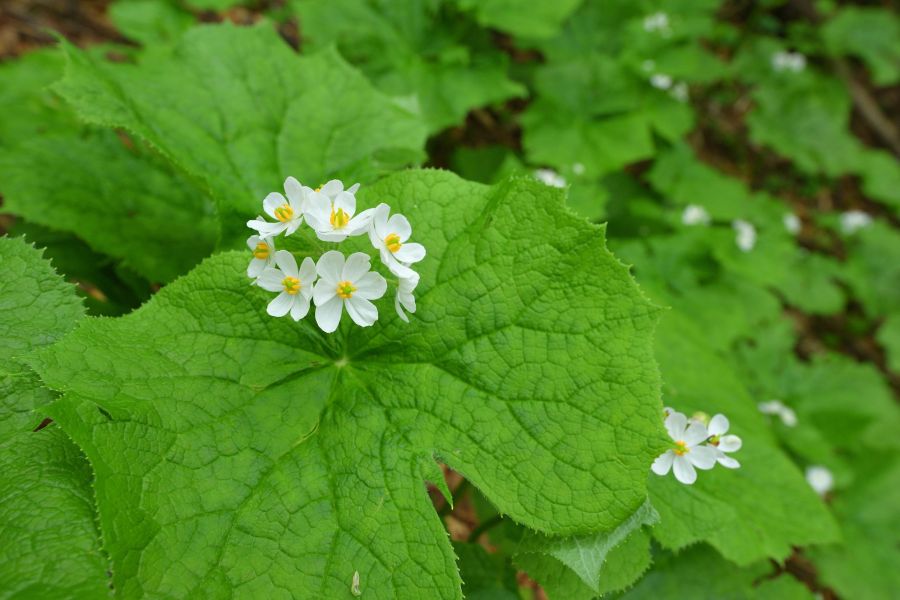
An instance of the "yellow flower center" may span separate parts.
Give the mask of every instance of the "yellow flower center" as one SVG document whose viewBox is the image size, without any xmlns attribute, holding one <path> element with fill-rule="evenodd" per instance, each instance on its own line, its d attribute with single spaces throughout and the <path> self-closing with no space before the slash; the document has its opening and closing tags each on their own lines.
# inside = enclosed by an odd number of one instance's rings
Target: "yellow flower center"
<svg viewBox="0 0 900 600">
<path fill-rule="evenodd" d="M 282 284 L 284 288 L 285 293 L 292 295 L 296 295 L 300 291 L 301 283 L 299 279 L 294 277 L 288 276 L 283 279 Z"/>
<path fill-rule="evenodd" d="M 276 218 L 281 222 L 285 222 L 291 219 L 295 213 L 289 204 L 284 204 L 275 209 L 274 213 Z"/>
<path fill-rule="evenodd" d="M 345 299 L 351 298 L 353 294 L 357 289 L 350 281 L 340 281 L 337 286 L 337 294 L 340 298 Z"/>
<path fill-rule="evenodd" d="M 330 223 L 334 229 L 341 229 L 345 227 L 350 220 L 350 216 L 340 208 L 336 210 L 332 207 L 330 218 Z"/>
<path fill-rule="evenodd" d="M 268 258 L 270 254 L 270 250 L 268 245 L 265 242 L 261 241 L 256 245 L 256 247 L 253 251 L 254 258 L 264 260 Z"/>
<path fill-rule="evenodd" d="M 682 456 L 690 452 L 690 450 L 687 445 L 685 441 L 676 441 L 675 444 L 674 453 L 678 456 Z"/>
<path fill-rule="evenodd" d="M 395 233 L 391 233 L 384 238 L 384 242 L 387 248 L 393 253 L 398 251 L 402 245 L 399 235 Z"/>
</svg>

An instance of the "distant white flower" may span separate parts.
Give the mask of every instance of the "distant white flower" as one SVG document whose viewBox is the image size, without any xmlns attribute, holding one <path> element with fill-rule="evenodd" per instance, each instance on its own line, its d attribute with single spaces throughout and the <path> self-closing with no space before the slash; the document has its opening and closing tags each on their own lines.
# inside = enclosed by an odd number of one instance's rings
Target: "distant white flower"
<svg viewBox="0 0 900 600">
<path fill-rule="evenodd" d="M 346 259 L 343 254 L 337 251 L 328 251 L 322 255 L 315 268 L 319 278 L 313 290 L 313 299 L 316 306 L 315 317 L 317 323 L 322 330 L 328 333 L 335 332 L 340 322 L 344 308 L 355 323 L 363 327 L 371 326 L 378 319 L 378 310 L 371 301 L 383 296 L 387 287 L 386 280 L 380 274 L 370 271 L 370 257 L 362 252 L 355 253 Z"/>
<path fill-rule="evenodd" d="M 278 235 L 283 232 L 290 236 L 299 228 L 303 221 L 304 212 L 306 208 L 307 196 L 311 189 L 302 185 L 293 177 L 289 177 L 285 180 L 284 187 L 287 196 L 287 200 L 282 194 L 275 192 L 269 194 L 263 201 L 264 212 L 278 222 L 272 223 L 259 218 L 246 222 L 249 228 L 257 230 L 262 237 L 270 238 Z"/>
<path fill-rule="evenodd" d="M 807 467 L 805 475 L 807 482 L 820 496 L 824 496 L 833 489 L 834 481 L 833 475 L 830 470 L 823 466 L 817 465 Z"/>
<path fill-rule="evenodd" d="M 785 213 L 783 217 L 783 223 L 785 228 L 789 233 L 793 234 L 797 234 L 801 229 L 801 222 L 799 218 L 796 214 L 792 213 Z"/>
<path fill-rule="evenodd" d="M 268 314 L 275 317 L 281 317 L 289 314 L 296 322 L 305 317 L 309 310 L 313 287 L 316 277 L 316 270 L 314 261 L 308 256 L 304 259 L 299 269 L 293 255 L 289 252 L 282 250 L 275 253 L 274 258 L 277 268 L 268 267 L 262 273 L 258 280 L 258 285 L 265 290 L 273 292 L 280 292 L 278 296 L 270 302 L 267 308 Z"/>
<path fill-rule="evenodd" d="M 264 270 L 274 262 L 275 249 L 274 240 L 267 238 L 263 238 L 258 235 L 252 235 L 247 239 L 247 244 L 251 251 L 253 256 L 247 269 L 247 275 L 254 280 L 261 276 Z"/>
<path fill-rule="evenodd" d="M 842 232 L 846 234 L 852 234 L 859 230 L 869 226 L 872 222 L 872 218 L 868 213 L 858 210 L 844 211 L 840 216 L 840 227 Z"/>
<path fill-rule="evenodd" d="M 742 442 L 741 438 L 735 435 L 725 435 L 729 428 L 729 421 L 723 414 L 716 414 L 711 418 L 707 427 L 707 431 L 710 436 L 707 444 L 716 451 L 716 459 L 718 463 L 727 468 L 734 469 L 740 467 L 740 463 L 735 459 L 725 454 L 738 451 L 742 447 Z"/>
<path fill-rule="evenodd" d="M 412 277 L 415 273 L 408 266 L 420 261 L 427 255 L 423 244 L 407 242 L 413 231 L 407 218 L 401 214 L 390 215 L 390 208 L 387 204 L 383 203 L 375 207 L 369 230 L 370 241 L 380 253 L 382 261 L 396 276 L 403 278 Z"/>
<path fill-rule="evenodd" d="M 664 90 L 668 90 L 672 86 L 673 82 L 672 78 L 668 75 L 659 73 L 656 73 L 650 77 L 650 82 L 652 86 L 658 89 Z"/>
<path fill-rule="evenodd" d="M 643 29 L 648 32 L 659 32 L 665 34 L 669 33 L 670 29 L 669 19 L 666 13 L 662 12 L 658 12 L 647 16 L 643 20 Z"/>
<path fill-rule="evenodd" d="M 405 309 L 411 313 L 416 313 L 416 302 L 413 293 L 419 282 L 420 276 L 416 273 L 412 273 L 411 277 L 400 277 L 397 292 L 395 299 L 395 309 L 402 320 L 408 324 L 409 320 L 403 309 Z"/>
<path fill-rule="evenodd" d="M 578 162 L 573 164 L 572 169 L 573 173 L 577 175 L 582 175 L 585 171 L 585 167 L 582 163 Z"/>
<path fill-rule="evenodd" d="M 551 169 L 538 169 L 534 171 L 534 175 L 538 180 L 547 185 L 552 187 L 563 188 L 568 184 L 564 177 L 563 177 L 555 171 Z"/>
<path fill-rule="evenodd" d="M 775 71 L 780 72 L 790 71 L 791 72 L 800 72 L 804 70 L 806 66 L 806 58 L 803 54 L 784 51 L 779 51 L 772 55 L 772 66 Z"/>
<path fill-rule="evenodd" d="M 706 470 L 713 468 L 717 461 L 717 453 L 712 447 L 700 445 L 709 437 L 706 427 L 699 421 L 688 420 L 684 414 L 677 412 L 672 412 L 665 420 L 665 427 L 670 437 L 675 443 L 673 448 L 660 455 L 651 466 L 652 472 L 663 477 L 672 469 L 676 478 L 679 482 L 690 485 L 697 479 L 695 467 Z"/>
<path fill-rule="evenodd" d="M 755 246 L 757 238 L 757 233 L 755 227 L 747 221 L 738 219 L 733 221 L 732 225 L 736 233 L 735 243 L 742 252 L 750 252 Z"/>
<path fill-rule="evenodd" d="M 797 417 L 794 411 L 779 400 L 772 400 L 758 403 L 758 408 L 761 413 L 768 415 L 774 415 L 778 416 L 784 425 L 788 427 L 793 427 L 797 425 Z"/>
<path fill-rule="evenodd" d="M 340 242 L 351 236 L 363 234 L 367 229 L 373 213 L 373 209 L 365 210 L 356 216 L 356 202 L 355 193 L 359 187 L 358 183 L 345 190 L 341 181 L 337 180 L 331 180 L 317 190 L 312 191 L 308 194 L 306 214 L 306 219 L 321 240 L 329 242 Z"/>
<path fill-rule="evenodd" d="M 708 225 L 710 222 L 710 216 L 703 206 L 689 204 L 684 209 L 681 216 L 682 223 L 687 226 L 702 225 Z"/>
<path fill-rule="evenodd" d="M 684 82 L 679 82 L 670 89 L 669 93 L 673 98 L 679 102 L 684 103 L 688 101 L 689 95 L 688 85 Z"/>
</svg>

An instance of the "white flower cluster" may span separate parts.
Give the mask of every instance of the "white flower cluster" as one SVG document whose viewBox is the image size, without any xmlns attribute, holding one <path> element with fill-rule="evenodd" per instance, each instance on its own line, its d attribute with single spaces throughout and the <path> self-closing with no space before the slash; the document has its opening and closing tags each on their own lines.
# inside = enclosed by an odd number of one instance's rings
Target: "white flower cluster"
<svg viewBox="0 0 900 600">
<path fill-rule="evenodd" d="M 679 482 L 689 485 L 695 483 L 697 476 L 695 468 L 705 470 L 711 470 L 717 463 L 729 469 L 740 468 L 740 463 L 726 454 L 738 451 L 742 445 L 742 439 L 735 435 L 726 435 L 730 425 L 728 420 L 723 414 L 717 414 L 710 419 L 702 412 L 689 419 L 682 413 L 666 407 L 664 411 L 665 425 L 667 432 L 674 442 L 674 446 L 658 457 L 650 467 L 656 475 L 665 476 L 671 469 Z"/>
<path fill-rule="evenodd" d="M 305 186 L 291 176 L 284 182 L 285 195 L 271 192 L 263 201 L 264 212 L 276 221 L 270 222 L 261 217 L 247 222 L 247 226 L 258 231 L 246 241 L 253 254 L 247 273 L 259 287 L 279 295 L 268 304 L 267 313 L 275 317 L 289 315 L 297 322 L 308 314 L 311 302 L 315 305 L 315 321 L 324 332 L 332 333 L 338 328 L 344 309 L 358 326 L 371 326 L 378 318 L 378 311 L 372 301 L 381 298 L 387 290 L 387 282 L 382 275 L 371 270 L 370 256 L 362 251 L 346 257 L 338 250 L 327 250 L 317 261 L 305 256 L 299 267 L 293 253 L 275 248 L 275 237 L 282 233 L 290 237 L 305 221 L 321 241 L 339 244 L 348 238 L 367 234 L 385 266 L 398 278 L 395 309 L 402 320 L 409 322 L 404 310 L 414 313 L 416 309 L 414 292 L 420 277 L 410 266 L 424 259 L 425 249 L 421 244 L 408 242 L 412 232 L 410 222 L 401 214 L 390 215 L 391 208 L 384 203 L 356 214 L 356 194 L 358 183 L 345 190 L 342 181 L 332 180 L 316 190 Z"/>
<path fill-rule="evenodd" d="M 779 400 L 775 399 L 759 403 L 758 408 L 762 414 L 777 416 L 786 427 L 793 427 L 797 425 L 798 421 L 796 414 L 792 409 Z"/>
<path fill-rule="evenodd" d="M 689 204 L 684 209 L 681 216 L 682 223 L 687 226 L 707 226 L 711 221 L 711 217 L 704 207 L 699 205 Z"/>
<path fill-rule="evenodd" d="M 667 14 L 663 12 L 657 12 L 644 17 L 643 22 L 642 21 L 643 29 L 647 32 L 658 32 L 664 36 L 668 36 L 671 32 L 669 19 Z"/>
<path fill-rule="evenodd" d="M 757 239 L 757 232 L 754 226 L 750 222 L 740 219 L 732 221 L 732 226 L 735 231 L 735 243 L 742 252 L 750 252 L 755 247 Z"/>
<path fill-rule="evenodd" d="M 800 72 L 804 70 L 806 66 L 806 59 L 804 55 L 800 53 L 795 53 L 784 51 L 779 51 L 772 55 L 771 61 L 773 69 L 778 72 Z"/>
<path fill-rule="evenodd" d="M 866 212 L 858 210 L 852 210 L 841 213 L 840 218 L 840 228 L 842 232 L 849 235 L 854 233 L 871 225 L 872 221 L 872 217 Z"/>
<path fill-rule="evenodd" d="M 654 88 L 662 90 L 668 90 L 671 97 L 682 103 L 687 102 L 689 95 L 688 85 L 684 82 L 675 82 L 670 75 L 660 73 L 655 73 L 650 77 L 649 82 Z"/>
</svg>

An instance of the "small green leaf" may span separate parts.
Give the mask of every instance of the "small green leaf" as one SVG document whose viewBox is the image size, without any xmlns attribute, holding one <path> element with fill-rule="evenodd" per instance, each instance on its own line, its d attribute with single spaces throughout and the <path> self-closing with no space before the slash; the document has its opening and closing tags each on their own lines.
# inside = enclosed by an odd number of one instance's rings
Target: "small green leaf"
<svg viewBox="0 0 900 600">
<path fill-rule="evenodd" d="M 479 24 L 486 27 L 496 28 L 514 35 L 526 38 L 546 38 L 555 35 L 564 22 L 584 0 L 530 0 L 526 11 L 517 0 L 455 0 L 462 9 L 474 11 Z"/>
</svg>

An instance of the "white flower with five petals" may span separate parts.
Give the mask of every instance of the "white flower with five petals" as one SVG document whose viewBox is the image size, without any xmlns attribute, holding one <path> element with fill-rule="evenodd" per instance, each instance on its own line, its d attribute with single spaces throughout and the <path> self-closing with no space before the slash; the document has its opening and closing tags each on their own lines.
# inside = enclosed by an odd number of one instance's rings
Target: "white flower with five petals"
<svg viewBox="0 0 900 600">
<path fill-rule="evenodd" d="M 247 276 L 255 280 L 258 279 L 265 269 L 273 263 L 276 250 L 273 239 L 260 237 L 259 235 L 253 235 L 248 238 L 247 243 L 252 252 L 253 257 L 247 269 Z"/>
<path fill-rule="evenodd" d="M 316 277 L 316 269 L 314 261 L 309 257 L 304 258 L 299 270 L 294 256 L 290 252 L 282 250 L 275 253 L 274 258 L 277 268 L 266 268 L 259 278 L 258 285 L 268 291 L 281 293 L 266 307 L 268 314 L 275 317 L 282 317 L 289 313 L 294 320 L 298 321 L 308 314 L 313 287 Z"/>
<path fill-rule="evenodd" d="M 666 417 L 665 426 L 670 437 L 675 443 L 673 448 L 660 455 L 651 466 L 652 472 L 663 477 L 672 469 L 676 478 L 679 482 L 690 485 L 694 483 L 697 477 L 695 467 L 704 470 L 712 469 L 717 461 L 717 454 L 713 448 L 701 445 L 709 436 L 706 426 L 698 421 L 690 420 L 683 414 L 679 412 L 672 412 Z"/>
<path fill-rule="evenodd" d="M 313 299 L 316 306 L 315 317 L 317 323 L 322 330 L 328 333 L 334 332 L 338 327 L 345 307 L 351 319 L 359 326 L 368 327 L 375 323 L 378 317 L 378 310 L 371 301 L 382 297 L 386 291 L 387 285 L 386 280 L 380 274 L 370 271 L 370 257 L 362 252 L 355 253 L 346 259 L 343 254 L 337 251 L 328 251 L 322 255 L 317 264 L 316 269 L 319 279 L 313 291 Z"/>
<path fill-rule="evenodd" d="M 423 244 L 407 242 L 413 231 L 407 218 L 399 213 L 390 216 L 390 207 L 386 204 L 382 203 L 375 208 L 369 233 L 370 240 L 375 248 L 379 250 L 382 261 L 396 276 L 403 278 L 410 278 L 416 274 L 408 265 L 421 261 L 425 256 L 426 252 Z"/>
<path fill-rule="evenodd" d="M 266 238 L 271 238 L 283 232 L 287 235 L 293 234 L 302 224 L 308 195 L 312 190 L 306 186 L 302 186 L 294 177 L 289 177 L 285 180 L 284 187 L 287 198 L 281 194 L 276 192 L 271 193 L 263 200 L 264 212 L 278 222 L 272 223 L 259 218 L 247 222 L 247 226 L 258 231 L 260 236 Z"/>
<path fill-rule="evenodd" d="M 311 227 L 315 230 L 318 238 L 327 242 L 340 242 L 351 236 L 363 234 L 367 230 L 373 213 L 372 209 L 365 210 L 356 216 L 356 202 L 355 193 L 360 184 L 356 184 L 345 190 L 341 181 L 332 179 L 319 189 L 309 194 L 306 211 L 306 218 Z"/>
<path fill-rule="evenodd" d="M 725 454 L 738 451 L 742 446 L 742 442 L 741 438 L 735 435 L 726 435 L 730 425 L 728 420 L 723 414 L 716 414 L 712 418 L 707 426 L 707 432 L 710 437 L 708 441 L 708 446 L 713 448 L 716 453 L 716 459 L 719 464 L 730 469 L 735 469 L 740 467 L 740 463 L 735 459 Z"/>
</svg>

